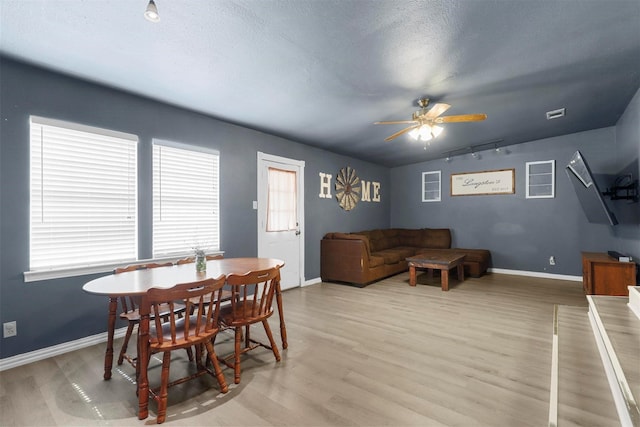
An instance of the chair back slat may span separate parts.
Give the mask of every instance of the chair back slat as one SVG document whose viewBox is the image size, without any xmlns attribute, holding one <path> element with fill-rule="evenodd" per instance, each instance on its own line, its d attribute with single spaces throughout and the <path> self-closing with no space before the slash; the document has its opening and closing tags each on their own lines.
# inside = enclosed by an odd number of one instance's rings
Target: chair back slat
<svg viewBox="0 0 640 427">
<path fill-rule="evenodd" d="M 145 269 L 161 267 L 167 266 L 171 266 L 174 264 L 171 262 L 157 263 L 154 262 L 150 263 L 133 264 L 123 267 L 118 267 L 114 269 L 114 274 L 120 274 L 120 273 L 133 271 Z"/>
<path fill-rule="evenodd" d="M 179 284 L 169 288 L 150 288 L 143 297 L 140 307 L 141 322 L 149 321 L 153 316 L 153 327 L 149 327 L 149 337 L 151 344 L 160 347 L 173 347 L 186 344 L 194 337 L 199 337 L 203 335 L 214 335 L 218 330 L 218 320 L 223 287 L 225 282 L 225 277 L 221 276 L 216 279 L 206 279 L 201 281 Z M 173 308 L 175 304 L 183 304 L 186 308 L 184 317 L 180 317 L 173 309 L 165 312 L 167 306 Z"/>
<path fill-rule="evenodd" d="M 231 302 L 231 315 L 233 319 L 260 318 L 268 318 L 273 312 L 273 308 L 272 303 L 276 288 L 280 278 L 279 267 L 270 269 L 253 271 L 243 275 L 235 274 L 230 274 L 227 278 L 227 285 L 229 285 L 232 293 Z"/>
<path fill-rule="evenodd" d="M 153 262 L 151 263 L 146 263 L 134 264 L 128 265 L 124 267 L 118 267 L 114 269 L 114 274 L 121 274 L 121 273 L 134 271 L 167 266 L 173 266 L 172 262 L 157 263 Z M 123 313 L 130 313 L 136 311 L 138 307 L 136 306 L 138 305 L 134 297 L 126 297 L 122 296 L 124 297 L 120 297 L 120 304 L 121 304 Z"/>
</svg>

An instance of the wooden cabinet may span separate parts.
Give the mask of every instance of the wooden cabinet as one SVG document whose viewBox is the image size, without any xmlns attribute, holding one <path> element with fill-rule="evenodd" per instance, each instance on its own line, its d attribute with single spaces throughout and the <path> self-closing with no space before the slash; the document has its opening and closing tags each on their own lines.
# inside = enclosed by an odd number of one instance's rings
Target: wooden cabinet
<svg viewBox="0 0 640 427">
<path fill-rule="evenodd" d="M 636 264 L 633 262 L 620 262 L 605 253 L 582 252 L 583 276 L 583 287 L 586 294 L 597 295 L 607 295 L 628 296 L 628 286 L 636 286 Z"/>
</svg>

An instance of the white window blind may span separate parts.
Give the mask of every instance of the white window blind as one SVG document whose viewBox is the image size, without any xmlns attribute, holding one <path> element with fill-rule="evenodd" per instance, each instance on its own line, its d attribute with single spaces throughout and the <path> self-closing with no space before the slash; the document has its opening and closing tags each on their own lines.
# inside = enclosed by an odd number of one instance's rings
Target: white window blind
<svg viewBox="0 0 640 427">
<path fill-rule="evenodd" d="M 30 223 L 30 270 L 34 271 L 131 261 L 137 259 L 137 213 L 136 209 L 137 137 L 133 135 L 33 116 L 30 119 L 31 142 Z"/>
<path fill-rule="evenodd" d="M 296 183 L 297 179 L 296 172 L 269 167 L 268 172 L 267 216 L 267 224 L 266 231 L 270 232 L 279 231 L 287 231 L 296 229 L 298 224 L 297 215 L 297 188 Z"/>
<path fill-rule="evenodd" d="M 192 252 L 195 247 L 209 251 L 219 250 L 219 152 L 186 147 L 177 144 L 154 141 L 153 148 L 153 256 L 158 257 Z"/>
</svg>

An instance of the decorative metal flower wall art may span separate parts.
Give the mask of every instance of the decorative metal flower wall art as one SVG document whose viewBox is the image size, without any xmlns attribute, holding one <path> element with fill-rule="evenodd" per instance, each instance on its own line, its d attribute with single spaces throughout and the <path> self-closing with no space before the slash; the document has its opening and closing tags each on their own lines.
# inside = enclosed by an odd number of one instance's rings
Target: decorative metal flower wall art
<svg viewBox="0 0 640 427">
<path fill-rule="evenodd" d="M 337 175 L 335 184 L 336 198 L 341 208 L 347 211 L 352 210 L 356 205 L 360 199 L 360 193 L 361 189 L 359 184 L 360 180 L 356 174 L 356 170 L 348 166 L 347 168 L 342 168 Z"/>
</svg>

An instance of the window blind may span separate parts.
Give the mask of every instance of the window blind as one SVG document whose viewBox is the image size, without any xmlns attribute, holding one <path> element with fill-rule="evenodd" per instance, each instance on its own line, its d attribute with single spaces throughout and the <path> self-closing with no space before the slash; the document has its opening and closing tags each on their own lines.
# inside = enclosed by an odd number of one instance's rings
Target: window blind
<svg viewBox="0 0 640 427">
<path fill-rule="evenodd" d="M 193 252 L 194 247 L 210 251 L 219 250 L 219 153 L 176 144 L 154 141 L 153 148 L 153 257 L 159 257 Z"/>
<path fill-rule="evenodd" d="M 32 116 L 30 120 L 31 173 L 30 182 L 30 271 L 131 261 L 137 259 L 137 178 L 137 136 L 55 120 Z"/>
</svg>

